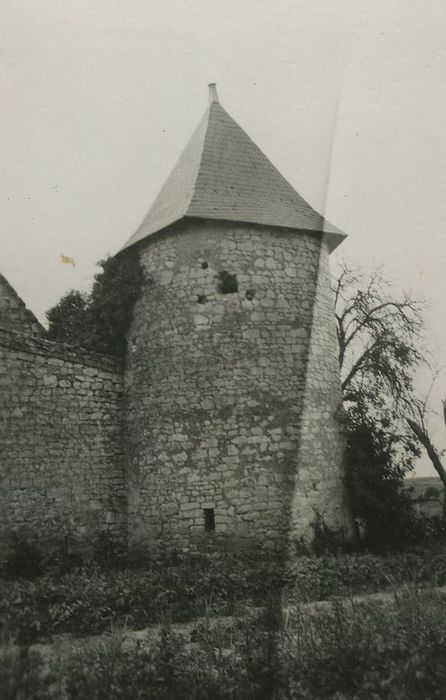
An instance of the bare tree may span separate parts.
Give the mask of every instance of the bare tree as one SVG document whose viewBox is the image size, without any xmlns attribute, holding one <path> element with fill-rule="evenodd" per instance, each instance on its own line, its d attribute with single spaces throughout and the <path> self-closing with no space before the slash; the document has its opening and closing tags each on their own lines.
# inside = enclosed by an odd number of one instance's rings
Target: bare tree
<svg viewBox="0 0 446 700">
<path fill-rule="evenodd" d="M 378 270 L 368 276 L 343 265 L 335 286 L 335 306 L 339 347 L 339 360 L 341 368 L 344 401 L 349 402 L 367 401 L 376 404 L 377 400 L 401 404 L 412 399 L 414 368 L 424 360 L 421 339 L 423 304 L 404 294 L 398 297 Z"/>
<path fill-rule="evenodd" d="M 407 407 L 413 403 L 414 391 L 413 382 L 417 367 L 423 362 L 424 354 L 421 334 L 423 305 L 407 295 L 396 293 L 378 270 L 368 275 L 343 265 L 334 288 L 336 317 L 347 439 L 347 480 L 355 519 L 365 524 L 365 539 L 369 546 L 378 548 L 399 540 L 410 525 L 412 514 L 409 492 L 404 487 L 404 476 L 413 466 L 415 457 L 419 454 L 418 442 L 406 423 Z"/>
</svg>

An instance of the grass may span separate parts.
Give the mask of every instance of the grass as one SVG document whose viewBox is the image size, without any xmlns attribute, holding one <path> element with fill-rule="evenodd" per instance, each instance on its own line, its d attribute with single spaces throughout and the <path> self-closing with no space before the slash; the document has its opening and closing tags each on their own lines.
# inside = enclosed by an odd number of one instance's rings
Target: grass
<svg viewBox="0 0 446 700">
<path fill-rule="evenodd" d="M 163 567 L 117 568 L 89 564 L 64 570 L 59 567 L 30 578 L 0 578 L 0 695 L 1 699 L 90 698 L 216 699 L 275 698 L 311 700 L 437 698 L 446 697 L 446 594 L 433 588 L 446 583 L 446 552 L 441 549 L 383 556 L 364 554 L 304 556 L 286 570 L 275 562 L 259 562 L 255 555 L 183 558 L 164 562 Z M 106 632 L 110 634 L 84 652 L 66 654 L 60 659 L 51 654 L 43 661 L 35 642 L 50 643 L 56 634 L 91 635 Z M 131 644 L 118 628 L 139 629 L 158 622 L 160 631 Z M 386 590 L 384 601 L 366 600 L 358 603 L 355 596 Z M 289 606 L 286 615 L 282 614 L 280 602 Z M 224 625 L 219 616 L 229 616 Z M 190 621 L 186 628 L 176 623 Z"/>
<path fill-rule="evenodd" d="M 187 635 L 177 633 L 170 625 L 162 627 L 157 640 L 148 646 L 141 642 L 131 649 L 125 647 L 120 638 L 53 663 L 41 673 L 32 652 L 10 646 L 0 676 L 0 694 L 2 698 L 61 698 L 81 700 L 111 700 L 141 698 L 160 700 L 179 698 L 183 700 L 237 700 L 269 698 L 288 700 L 369 700 L 375 698 L 394 700 L 441 700 L 446 695 L 446 599 L 441 593 L 419 596 L 415 589 L 409 588 L 386 604 L 344 602 L 310 608 L 297 606 L 285 626 L 276 627 L 276 617 L 268 611 L 225 627 L 212 624 L 208 627 L 198 625 Z"/>
<path fill-rule="evenodd" d="M 311 614 L 299 613 L 291 621 L 284 640 L 281 663 L 282 667 L 282 697 L 337 698 L 381 698 L 413 700 L 446 697 L 446 599 L 444 594 L 419 595 L 415 588 L 407 587 L 404 593 L 395 596 L 385 604 L 376 602 L 335 604 L 318 610 Z"/>
<path fill-rule="evenodd" d="M 292 568 L 283 569 L 276 561 L 260 562 L 254 557 L 227 555 L 183 558 L 146 568 L 106 568 L 92 564 L 81 566 L 64 572 L 54 568 L 35 578 L 0 578 L 0 631 L 25 645 L 63 633 L 82 635 L 99 634 L 119 625 L 137 629 L 162 621 L 183 622 L 205 615 L 234 615 L 247 606 L 258 608 L 273 591 L 277 598 L 287 597 L 295 601 L 306 602 L 394 589 L 408 582 L 421 586 L 440 586 L 446 583 L 446 552 L 439 550 L 379 557 L 369 554 L 329 555 L 301 557 Z"/>
</svg>

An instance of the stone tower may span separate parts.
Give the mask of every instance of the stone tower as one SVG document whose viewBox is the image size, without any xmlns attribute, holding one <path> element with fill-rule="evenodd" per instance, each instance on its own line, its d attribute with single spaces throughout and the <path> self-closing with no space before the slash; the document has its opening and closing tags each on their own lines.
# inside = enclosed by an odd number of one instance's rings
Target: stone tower
<svg viewBox="0 0 446 700">
<path fill-rule="evenodd" d="M 315 211 L 290 185 L 218 102 L 215 86 L 211 85 L 211 104 L 144 221 L 120 254 L 136 249 L 150 283 L 145 285 L 134 310 L 125 375 L 128 451 L 128 527 L 130 546 L 148 551 L 259 544 L 267 550 L 281 553 L 288 541 L 310 540 L 319 520 L 335 531 L 350 531 L 343 482 L 343 440 L 337 416 L 342 402 L 328 256 L 345 236 Z"/>
</svg>

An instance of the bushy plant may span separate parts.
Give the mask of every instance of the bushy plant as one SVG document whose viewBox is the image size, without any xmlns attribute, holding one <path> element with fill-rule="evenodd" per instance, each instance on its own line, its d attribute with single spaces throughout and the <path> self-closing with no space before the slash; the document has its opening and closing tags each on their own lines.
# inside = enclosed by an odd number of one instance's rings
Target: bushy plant
<svg viewBox="0 0 446 700">
<path fill-rule="evenodd" d="M 389 554 L 378 556 L 374 554 L 355 554 L 335 555 L 325 553 L 317 557 L 311 556 L 302 556 L 290 567 L 285 589 L 293 598 L 304 602 L 390 590 L 409 584 L 424 586 L 431 585 L 443 585 L 446 581 L 446 553 L 441 549 L 437 551 L 430 549 L 394 554 Z"/>
<path fill-rule="evenodd" d="M 365 528 L 365 545 L 378 551 L 400 544 L 412 526 L 413 509 L 403 483 L 404 475 L 413 468 L 419 447 L 406 422 L 408 407 L 415 404 L 414 378 L 418 367 L 423 364 L 425 354 L 422 338 L 424 305 L 406 294 L 397 293 L 377 269 L 369 275 L 342 264 L 335 286 L 335 305 L 345 424 L 347 432 L 347 480 L 353 514 Z"/>
<path fill-rule="evenodd" d="M 223 554 L 218 556 L 204 555 L 178 557 L 141 569 L 103 567 L 92 563 L 65 572 L 59 565 L 34 581 L 20 580 L 12 581 L 0 579 L 0 613 L 9 631 L 23 639 L 33 639 L 63 632 L 82 634 L 100 633 L 114 625 L 126 625 L 137 628 L 162 620 L 187 621 L 199 616 L 232 614 L 239 606 L 247 603 L 262 604 L 271 591 L 275 591 L 278 598 L 285 579 L 283 569 L 274 561 L 260 563 L 254 558 Z"/>
<path fill-rule="evenodd" d="M 181 698 L 185 700 L 264 700 L 368 700 L 374 698 L 385 700 L 443 700 L 446 687 L 446 599 L 444 594 L 424 593 L 408 588 L 404 594 L 395 594 L 383 602 L 362 602 L 346 601 L 309 608 L 297 608 L 284 629 L 277 630 L 275 610 L 223 626 L 198 626 L 190 632 L 175 632 L 170 626 L 163 626 L 157 640 L 141 639 L 130 646 L 116 637 L 66 659 L 62 665 L 55 660 L 49 675 L 42 675 L 31 655 L 26 652 L 20 659 L 16 650 L 7 665 L 0 669 L 0 690 L 6 690 L 1 697 L 15 698 L 33 681 L 39 694 L 34 694 L 34 686 L 27 697 L 38 698 L 56 697 L 61 687 L 67 700 L 129 700 L 135 698 L 158 700 Z"/>
<path fill-rule="evenodd" d="M 344 698 L 360 700 L 375 698 L 390 700 L 418 700 L 443 698 L 446 686 L 446 644 L 444 600 L 434 595 L 420 597 L 414 589 L 386 603 L 340 604 L 321 609 L 312 615 L 303 615 L 285 635 L 280 668 L 281 679 L 277 697 L 313 700 Z"/>
<path fill-rule="evenodd" d="M 347 482 L 352 510 L 355 520 L 362 522 L 365 527 L 364 537 L 360 543 L 363 547 L 376 551 L 412 546 L 416 530 L 417 515 L 413 506 L 410 495 L 404 484 L 404 476 L 411 467 L 415 454 L 412 443 L 391 431 L 383 425 L 383 421 L 371 416 L 360 405 L 349 408 L 346 421 L 347 447 Z"/>
<path fill-rule="evenodd" d="M 0 573 L 7 577 L 12 579 L 21 578 L 35 579 L 43 573 L 45 564 L 43 556 L 35 541 L 31 538 L 22 536 L 20 533 L 14 533 L 11 540 L 8 545 L 8 553 L 4 560 L 0 563 Z"/>
<path fill-rule="evenodd" d="M 193 643 L 186 637 L 174 633 L 170 627 L 163 627 L 158 640 L 154 645 L 145 648 L 140 642 L 134 650 L 123 650 L 117 642 L 109 648 L 101 647 L 92 652 L 72 658 L 65 669 L 67 678 L 66 689 L 68 698 L 75 700 L 87 698 L 98 700 L 114 700 L 120 698 L 144 698 L 156 700 L 169 700 L 177 697 L 186 700 L 238 700 L 270 697 L 274 683 L 276 663 L 275 658 L 276 633 L 264 630 L 259 620 L 232 626 L 229 630 L 198 630 L 193 636 Z"/>
<path fill-rule="evenodd" d="M 249 608 L 277 605 L 283 596 L 306 602 L 394 589 L 409 583 L 420 585 L 444 585 L 446 581 L 446 555 L 441 549 L 383 556 L 368 554 L 321 555 L 301 557 L 285 569 L 276 561 L 260 562 L 247 556 L 223 555 L 216 556 L 178 557 L 141 569 L 102 567 L 93 563 L 66 571 L 58 567 L 35 579 L 0 579 L 0 619 L 4 631 L 25 643 L 66 632 L 81 635 L 96 634 L 121 626 L 139 629 L 153 623 L 190 621 L 198 617 L 205 618 L 243 613 Z"/>
<path fill-rule="evenodd" d="M 47 311 L 46 315 L 49 323 L 48 334 L 49 339 L 82 347 L 95 352 L 106 353 L 120 357 L 125 355 L 127 344 L 127 335 L 132 318 L 134 304 L 139 295 L 141 286 L 144 280 L 144 275 L 137 253 L 131 251 L 123 255 L 99 261 L 98 265 L 102 270 L 95 275 L 91 294 L 85 294 L 75 290 L 70 291 L 53 307 Z"/>
<path fill-rule="evenodd" d="M 5 700 L 47 700 L 50 696 L 50 686 L 57 678 L 57 673 L 51 671 L 44 674 L 38 654 L 29 651 L 27 647 L 19 647 L 10 642 L 1 639 L 0 650 L 0 699 Z"/>
</svg>

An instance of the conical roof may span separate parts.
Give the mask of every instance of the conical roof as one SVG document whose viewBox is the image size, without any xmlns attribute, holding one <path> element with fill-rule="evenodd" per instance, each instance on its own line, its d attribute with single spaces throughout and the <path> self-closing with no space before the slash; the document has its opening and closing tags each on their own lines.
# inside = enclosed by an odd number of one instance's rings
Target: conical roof
<svg viewBox="0 0 446 700">
<path fill-rule="evenodd" d="M 123 248 L 129 247 L 156 232 L 185 217 L 233 221 L 289 228 L 304 231 L 324 233 L 333 250 L 346 236 L 311 207 L 286 180 L 250 138 L 216 100 L 209 107 L 141 225 Z"/>
</svg>

